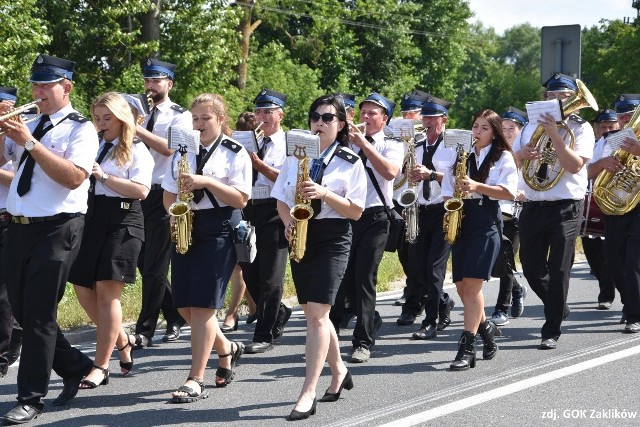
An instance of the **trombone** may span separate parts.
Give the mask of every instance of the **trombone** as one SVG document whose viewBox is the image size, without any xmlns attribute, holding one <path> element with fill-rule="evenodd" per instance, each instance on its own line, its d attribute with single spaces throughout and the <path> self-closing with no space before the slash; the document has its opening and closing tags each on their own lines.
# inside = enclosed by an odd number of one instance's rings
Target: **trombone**
<svg viewBox="0 0 640 427">
<path fill-rule="evenodd" d="M 23 119 L 25 124 L 33 121 L 39 118 L 40 110 L 37 104 L 41 102 L 41 98 L 39 98 L 31 102 L 15 108 L 12 108 L 10 112 L 0 116 L 0 124 L 6 121 L 11 120 L 17 120 L 18 117 L 24 114 L 34 114 L 34 117 L 27 119 Z M 6 133 L 4 130 L 0 132 L 0 136 L 2 136 Z M 31 111 L 35 108 L 35 112 Z"/>
</svg>

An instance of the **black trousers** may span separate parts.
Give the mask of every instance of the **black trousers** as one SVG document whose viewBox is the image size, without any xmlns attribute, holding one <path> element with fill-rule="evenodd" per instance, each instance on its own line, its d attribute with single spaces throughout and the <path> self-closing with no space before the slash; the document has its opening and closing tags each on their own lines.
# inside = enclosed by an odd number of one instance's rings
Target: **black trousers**
<svg viewBox="0 0 640 427">
<path fill-rule="evenodd" d="M 623 312 L 627 318 L 627 322 L 640 322 L 640 206 L 636 206 L 632 211 L 624 215 L 605 215 L 605 244 L 607 265 L 612 273 L 614 282 L 618 286 L 623 304 Z"/>
<path fill-rule="evenodd" d="M 10 305 L 5 281 L 0 269 L 0 373 L 6 373 L 8 368 L 8 361 L 6 353 L 10 350 L 10 346 L 12 339 L 21 339 L 22 329 L 13 317 Z M 0 221 L 0 253 L 4 245 L 4 239 L 9 223 L 5 221 Z M 14 330 L 18 332 L 14 335 Z"/>
<path fill-rule="evenodd" d="M 175 325 L 180 327 L 184 325 L 185 321 L 174 307 L 168 275 L 171 254 L 169 217 L 163 206 L 163 190 L 159 189 L 150 191 L 146 199 L 142 201 L 142 206 L 144 217 L 145 240 L 138 258 L 138 268 L 142 277 L 142 297 L 141 310 L 136 325 L 136 334 L 141 334 L 149 338 L 153 337 L 161 310 L 168 327 Z"/>
<path fill-rule="evenodd" d="M 363 214 L 359 220 L 351 222 L 353 234 L 348 264 L 339 288 L 335 305 L 331 308 L 330 317 L 335 324 L 339 325 L 344 306 L 345 296 L 348 296 L 357 318 L 352 341 L 354 348 L 361 346 L 369 349 L 375 342 L 373 335 L 376 299 L 377 276 L 379 265 L 383 257 L 389 229 L 389 220 L 385 210 L 379 212 Z"/>
<path fill-rule="evenodd" d="M 39 405 L 46 394 L 52 368 L 62 378 L 77 376 L 87 371 L 93 364 L 92 360 L 77 349 L 72 347 L 63 335 L 57 324 L 57 312 L 58 304 L 64 294 L 69 271 L 79 251 L 84 224 L 84 216 L 80 216 L 70 219 L 64 219 L 27 225 L 10 224 L 5 240 L 5 245 L 2 258 L 2 274 L 5 279 L 13 314 L 23 328 L 23 345 L 17 381 L 18 389 L 18 402 Z"/>
<path fill-rule="evenodd" d="M 541 331 L 542 340 L 552 338 L 557 339 L 561 334 L 561 324 L 564 316 L 569 285 L 569 278 L 576 242 L 578 219 L 582 217 L 583 200 L 562 200 L 547 202 L 525 202 L 519 218 L 520 234 L 520 257 L 524 275 L 532 289 L 543 302 L 546 320 Z"/>
<path fill-rule="evenodd" d="M 253 342 L 273 342 L 272 332 L 277 320 L 283 292 L 284 277 L 288 255 L 288 243 L 284 235 L 284 226 L 277 212 L 277 206 L 274 202 L 260 205 L 248 205 L 243 211 L 245 218 L 251 222 L 256 228 L 257 256 L 253 263 L 240 263 L 247 288 L 257 307 L 257 319 L 253 338 Z"/>
<path fill-rule="evenodd" d="M 581 240 L 585 256 L 590 267 L 599 284 L 599 289 L 598 302 L 613 302 L 615 299 L 615 292 L 617 287 L 622 286 L 615 283 L 613 277 L 610 273 L 606 260 L 607 253 L 605 251 L 606 244 L 604 240 L 598 237 L 590 237 L 582 236 Z M 624 304 L 624 299 L 621 299 Z"/>
<path fill-rule="evenodd" d="M 398 259 L 403 269 L 405 276 L 408 276 L 409 269 L 409 265 L 408 256 L 410 244 L 403 238 L 400 243 L 398 247 L 397 252 Z M 394 209 L 402 216 L 403 209 L 394 199 Z M 406 223 L 402 232 L 404 237 L 406 231 Z M 406 288 L 406 281 L 405 283 L 405 290 Z"/>
<path fill-rule="evenodd" d="M 444 208 L 442 204 L 435 206 L 420 206 L 418 219 L 419 229 L 417 240 L 413 245 L 409 245 L 408 254 L 409 274 L 407 278 L 407 296 L 402 312 L 417 316 L 425 308 L 425 317 L 421 326 L 436 325 L 440 309 L 448 304 L 450 300 L 449 295 L 442 290 L 451 246 L 446 242 L 443 227 Z"/>
<path fill-rule="evenodd" d="M 512 292 L 514 289 L 519 290 L 521 287 L 516 278 L 513 271 L 509 268 L 505 268 L 503 274 L 500 278 L 500 286 L 495 308 L 496 311 L 507 312 L 511 305 L 512 297 Z M 514 258 L 518 251 L 520 245 L 518 219 L 512 217 L 508 217 L 503 214 L 503 235 L 507 237 L 512 243 Z M 515 259 L 511 259 L 511 265 L 515 265 Z"/>
</svg>

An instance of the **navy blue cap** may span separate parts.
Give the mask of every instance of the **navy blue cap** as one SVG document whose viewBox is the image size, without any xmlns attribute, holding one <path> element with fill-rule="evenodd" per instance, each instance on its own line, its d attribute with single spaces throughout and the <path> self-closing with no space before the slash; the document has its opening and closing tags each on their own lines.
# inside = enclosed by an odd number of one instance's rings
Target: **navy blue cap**
<svg viewBox="0 0 640 427">
<path fill-rule="evenodd" d="M 550 92 L 577 91 L 577 85 L 575 79 L 570 76 L 563 74 L 559 73 L 555 73 L 552 77 L 547 80 L 543 85 L 546 89 L 546 91 Z"/>
<path fill-rule="evenodd" d="M 359 108 L 362 108 L 362 105 L 366 102 L 370 102 L 380 106 L 386 111 L 387 119 L 387 125 L 392 118 L 394 109 L 396 104 L 395 103 L 376 92 L 372 92 L 359 104 Z"/>
<path fill-rule="evenodd" d="M 420 110 L 425 100 L 427 100 L 430 95 L 428 93 L 415 89 L 410 93 L 405 93 L 402 98 L 401 103 L 401 111 L 404 112 L 418 110 Z"/>
<path fill-rule="evenodd" d="M 265 108 L 284 108 L 286 103 L 287 95 L 271 90 L 263 88 L 254 100 L 255 107 L 256 109 Z"/>
<path fill-rule="evenodd" d="M 452 103 L 429 95 L 428 95 L 422 105 L 421 116 L 437 116 L 448 115 L 448 110 Z"/>
<path fill-rule="evenodd" d="M 526 113 L 520 110 L 515 108 L 516 107 L 509 106 L 503 114 L 501 118 L 513 121 L 523 126 L 528 122 L 528 117 Z"/>
<path fill-rule="evenodd" d="M 596 116 L 594 121 L 595 123 L 610 122 L 617 122 L 618 120 L 617 115 L 615 110 L 610 109 L 606 109 L 598 112 Z"/>
<path fill-rule="evenodd" d="M 75 62 L 69 61 L 64 59 L 42 54 L 40 54 L 32 64 L 30 82 L 35 83 L 47 83 L 56 82 L 65 79 L 72 80 L 73 76 L 73 71 L 75 67 Z"/>
<path fill-rule="evenodd" d="M 143 78 L 168 78 L 174 81 L 175 64 L 165 62 L 152 58 L 148 58 L 143 70 Z"/>
<path fill-rule="evenodd" d="M 16 102 L 17 100 L 17 89 L 12 87 L 0 87 L 0 101 L 4 101 L 6 100 Z"/>
<path fill-rule="evenodd" d="M 614 106 L 617 113 L 625 113 L 634 111 L 640 104 L 640 94 L 621 94 L 618 99 L 615 103 Z"/>
<path fill-rule="evenodd" d="M 345 105 L 346 108 L 355 108 L 355 103 L 356 97 L 354 94 L 340 93 L 336 94 L 340 96 L 341 96 Z"/>
</svg>

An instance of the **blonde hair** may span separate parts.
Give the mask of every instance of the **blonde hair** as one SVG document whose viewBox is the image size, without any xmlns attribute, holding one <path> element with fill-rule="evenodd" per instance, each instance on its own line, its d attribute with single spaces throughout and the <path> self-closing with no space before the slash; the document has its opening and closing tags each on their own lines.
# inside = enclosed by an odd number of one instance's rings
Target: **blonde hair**
<svg viewBox="0 0 640 427">
<path fill-rule="evenodd" d="M 122 124 L 121 131 L 119 137 L 119 142 L 109 156 L 115 159 L 118 165 L 123 166 L 132 158 L 132 149 L 133 141 L 136 131 L 136 126 L 134 117 L 128 102 L 119 94 L 115 92 L 109 92 L 99 96 L 92 105 L 91 110 L 93 115 L 95 107 L 102 106 L 108 109 Z"/>
<path fill-rule="evenodd" d="M 204 104 L 208 105 L 211 112 L 213 114 L 217 117 L 221 125 L 223 134 L 231 137 L 232 131 L 227 121 L 228 117 L 228 111 L 226 103 L 221 95 L 208 93 L 204 93 L 199 95 L 198 95 L 192 103 L 191 108 L 192 109 L 197 105 Z"/>
</svg>

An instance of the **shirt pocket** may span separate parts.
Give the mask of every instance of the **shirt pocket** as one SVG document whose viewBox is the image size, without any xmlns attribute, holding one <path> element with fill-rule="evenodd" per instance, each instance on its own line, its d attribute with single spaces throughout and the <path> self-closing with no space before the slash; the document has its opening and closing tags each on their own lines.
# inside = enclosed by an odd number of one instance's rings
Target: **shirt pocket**
<svg viewBox="0 0 640 427">
<path fill-rule="evenodd" d="M 57 136 L 52 137 L 45 143 L 47 148 L 54 154 L 58 157 L 63 158 L 68 147 L 69 141 L 67 137 L 63 135 Z"/>
</svg>

